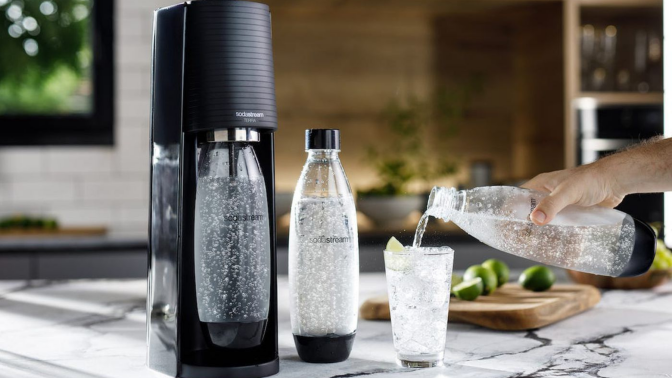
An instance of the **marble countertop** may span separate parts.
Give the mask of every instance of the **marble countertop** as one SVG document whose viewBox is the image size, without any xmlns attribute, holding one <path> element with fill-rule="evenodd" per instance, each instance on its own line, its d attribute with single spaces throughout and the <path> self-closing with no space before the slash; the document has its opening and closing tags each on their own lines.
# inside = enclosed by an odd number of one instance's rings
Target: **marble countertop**
<svg viewBox="0 0 672 378">
<path fill-rule="evenodd" d="M 360 321 L 354 349 L 349 360 L 341 363 L 316 365 L 301 362 L 296 354 L 290 330 L 287 302 L 287 278 L 280 276 L 279 281 L 279 315 L 281 370 L 277 377 L 325 378 L 368 377 L 433 377 L 437 378 L 574 377 L 634 377 L 659 378 L 672 376 L 672 284 L 647 291 L 605 291 L 601 302 L 592 310 L 539 330 L 527 332 L 498 332 L 463 324 L 448 324 L 445 367 L 419 370 L 400 369 L 395 365 L 390 322 Z M 61 282 L 0 282 L 0 378 L 48 377 L 53 378 L 118 378 L 155 377 L 145 366 L 145 282 L 141 280 L 81 280 Z M 383 274 L 361 274 L 361 299 L 386 292 Z"/>
</svg>

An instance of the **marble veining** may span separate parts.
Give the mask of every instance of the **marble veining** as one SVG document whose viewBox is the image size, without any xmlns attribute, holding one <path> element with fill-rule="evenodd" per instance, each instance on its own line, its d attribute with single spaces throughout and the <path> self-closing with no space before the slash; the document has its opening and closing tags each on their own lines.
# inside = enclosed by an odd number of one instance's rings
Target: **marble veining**
<svg viewBox="0 0 672 378">
<path fill-rule="evenodd" d="M 287 282 L 286 277 L 279 277 L 279 342 L 282 372 L 276 377 L 319 378 L 386 377 L 478 378 L 551 377 L 657 378 L 672 377 L 672 284 L 645 291 L 609 291 L 604 293 L 602 301 L 592 310 L 545 328 L 524 332 L 497 332 L 466 324 L 448 324 L 445 367 L 425 370 L 406 370 L 395 366 L 390 322 L 359 321 L 357 337 L 351 358 L 343 363 L 318 365 L 303 363 L 298 357 L 294 348 L 290 327 Z M 155 377 L 145 366 L 145 282 L 140 280 L 80 280 L 68 281 L 0 282 L 0 378 L 114 378 Z M 361 274 L 361 299 L 386 292 L 383 274 Z"/>
</svg>

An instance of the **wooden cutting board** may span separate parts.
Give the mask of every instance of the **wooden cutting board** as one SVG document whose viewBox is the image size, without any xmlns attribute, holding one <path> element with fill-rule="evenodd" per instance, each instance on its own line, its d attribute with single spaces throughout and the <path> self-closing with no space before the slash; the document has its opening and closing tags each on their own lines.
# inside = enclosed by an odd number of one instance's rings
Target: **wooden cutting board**
<svg viewBox="0 0 672 378">
<path fill-rule="evenodd" d="M 482 296 L 474 301 L 463 301 L 456 298 L 451 298 L 448 321 L 454 322 L 470 323 L 497 330 L 516 331 L 539 328 L 562 320 L 591 308 L 599 302 L 601 296 L 599 291 L 593 286 L 572 284 L 563 285 L 557 284 L 545 292 L 534 292 L 523 289 L 518 284 L 510 283 L 499 288 L 496 292 L 489 296 Z M 387 295 L 366 300 L 360 308 L 360 316 L 367 320 L 390 320 L 389 305 Z"/>
</svg>

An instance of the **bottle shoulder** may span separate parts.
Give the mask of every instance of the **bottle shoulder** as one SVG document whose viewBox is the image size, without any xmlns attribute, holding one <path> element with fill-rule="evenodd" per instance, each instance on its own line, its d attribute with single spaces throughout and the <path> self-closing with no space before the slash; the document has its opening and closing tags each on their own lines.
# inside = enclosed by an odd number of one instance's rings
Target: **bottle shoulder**
<svg viewBox="0 0 672 378">
<path fill-rule="evenodd" d="M 342 165 L 338 158 L 313 159 L 309 158 L 303 167 L 301 175 L 297 184 L 296 191 L 306 195 L 318 197 L 352 196 L 350 185 Z"/>
</svg>

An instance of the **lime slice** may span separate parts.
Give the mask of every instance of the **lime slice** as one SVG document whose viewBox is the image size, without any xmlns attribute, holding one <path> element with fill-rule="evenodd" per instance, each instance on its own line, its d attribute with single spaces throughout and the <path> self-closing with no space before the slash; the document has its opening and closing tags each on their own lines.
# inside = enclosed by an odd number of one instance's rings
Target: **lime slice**
<svg viewBox="0 0 672 378">
<path fill-rule="evenodd" d="M 476 277 L 476 278 L 469 280 L 463 282 L 454 287 L 452 291 L 456 297 L 462 300 L 470 301 L 474 300 L 480 296 L 483 290 L 483 282 L 480 277 Z"/>
<path fill-rule="evenodd" d="M 396 253 L 405 252 L 405 248 L 395 237 L 391 237 L 388 242 L 385 248 L 386 252 L 392 252 L 392 254 L 385 254 L 385 264 L 386 268 L 395 271 L 404 271 L 410 268 L 409 256 L 402 254 L 398 254 Z"/>
<path fill-rule="evenodd" d="M 518 281 L 525 289 L 533 291 L 545 291 L 551 288 L 556 279 L 554 274 L 548 267 L 537 265 L 539 266 L 533 266 L 525 270 L 520 276 Z"/>
<path fill-rule="evenodd" d="M 510 275 L 509 267 L 503 261 L 495 259 L 488 259 L 481 265 L 492 270 L 496 274 L 498 281 L 497 287 L 500 287 L 506 283 L 509 279 L 509 273 Z"/>
<path fill-rule="evenodd" d="M 386 246 L 386 250 L 392 252 L 402 252 L 406 249 L 405 248 L 395 237 L 391 237 L 388 242 Z"/>
</svg>

